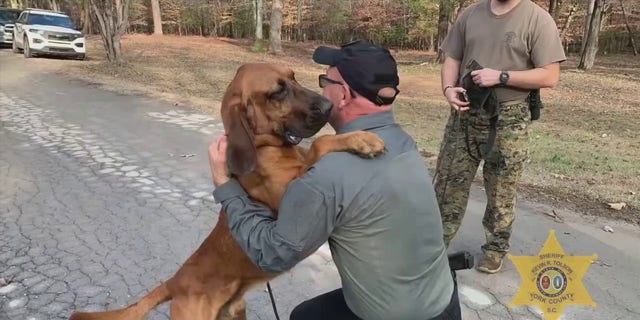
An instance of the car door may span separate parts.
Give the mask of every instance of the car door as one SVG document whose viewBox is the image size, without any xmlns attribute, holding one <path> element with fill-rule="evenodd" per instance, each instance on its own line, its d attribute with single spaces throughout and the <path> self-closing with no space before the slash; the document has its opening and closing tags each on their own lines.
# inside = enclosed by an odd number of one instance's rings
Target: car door
<svg viewBox="0 0 640 320">
<path fill-rule="evenodd" d="M 24 46 L 23 41 L 24 34 L 25 30 L 24 30 L 26 26 L 25 26 L 27 18 L 28 12 L 24 11 L 26 12 L 22 12 L 18 19 L 16 21 L 14 27 L 14 40 L 21 48 Z"/>
</svg>

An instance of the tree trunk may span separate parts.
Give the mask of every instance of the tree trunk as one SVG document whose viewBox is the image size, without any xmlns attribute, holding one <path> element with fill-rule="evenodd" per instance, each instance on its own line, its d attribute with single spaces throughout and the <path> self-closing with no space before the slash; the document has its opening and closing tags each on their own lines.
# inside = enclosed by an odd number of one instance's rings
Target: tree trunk
<svg viewBox="0 0 640 320">
<path fill-rule="evenodd" d="M 56 0 L 48 0 L 49 6 L 52 9 L 50 10 L 56 11 L 60 11 L 59 8 L 58 4 Z"/>
<path fill-rule="evenodd" d="M 589 32 L 589 27 L 591 23 L 591 19 L 594 9 L 594 5 L 596 0 L 587 0 L 587 9 L 585 15 L 584 21 L 583 36 L 581 45 L 581 49 L 580 51 L 582 56 L 583 51 L 584 53 L 586 43 L 587 41 L 587 36 Z"/>
<path fill-rule="evenodd" d="M 256 23 L 255 38 L 258 41 L 263 39 L 263 0 L 255 0 L 256 11 L 255 19 Z"/>
<path fill-rule="evenodd" d="M 282 22 L 283 10 L 283 5 L 282 0 L 273 0 L 271 15 L 270 26 L 270 50 L 272 54 L 279 54 L 282 52 L 281 37 Z"/>
<path fill-rule="evenodd" d="M 558 0 L 549 0 L 549 7 L 548 11 L 551 16 L 553 17 L 554 21 L 556 20 L 558 3 Z"/>
<path fill-rule="evenodd" d="M 159 0 L 151 0 L 152 15 L 154 27 L 154 34 L 157 35 L 162 35 L 163 33 L 161 11 Z"/>
<path fill-rule="evenodd" d="M 429 51 L 435 51 L 435 39 L 434 34 L 435 33 L 431 32 L 429 34 L 429 44 L 428 42 L 429 47 Z"/>
<path fill-rule="evenodd" d="M 92 25 L 91 6 L 89 0 L 83 0 L 82 3 L 82 19 L 81 17 L 83 27 L 82 31 L 84 35 L 88 34 L 92 34 L 93 30 Z"/>
<path fill-rule="evenodd" d="M 130 6 L 132 0 L 101 0 L 90 0 L 91 5 L 99 23 L 100 32 L 109 62 L 116 64 L 124 62 L 121 52 L 121 36 L 124 32 L 128 23 L 128 13 Z"/>
<path fill-rule="evenodd" d="M 10 0 L 10 7 L 13 8 L 20 8 L 21 6 L 21 2 L 17 0 Z"/>
<path fill-rule="evenodd" d="M 299 41 L 304 41 L 305 39 L 303 38 L 302 29 L 302 14 L 303 0 L 298 0 L 297 3 L 297 25 L 296 40 Z"/>
<path fill-rule="evenodd" d="M 450 20 L 452 11 L 452 0 L 439 0 L 438 30 L 437 37 L 434 48 L 437 52 L 437 61 L 442 62 L 444 61 L 444 52 L 442 52 L 441 47 L 448 33 L 449 29 Z"/>
<path fill-rule="evenodd" d="M 603 14 L 604 0 L 594 0 L 594 9 L 591 16 L 590 21 L 588 28 L 588 32 L 585 37 L 586 40 L 578 68 L 584 70 L 588 70 L 592 68 L 594 64 L 596 55 L 598 50 L 598 41 L 599 33 L 601 26 L 602 18 Z"/>
<path fill-rule="evenodd" d="M 560 34 L 561 40 L 564 40 L 564 38 L 568 29 L 569 28 L 577 9 L 577 5 L 573 5 L 570 9 L 570 10 L 565 23 L 561 30 Z"/>
<path fill-rule="evenodd" d="M 570 26 L 577 9 L 578 5 L 573 5 L 570 9 L 569 13 L 565 22 L 560 32 L 560 38 L 565 48 L 565 50 L 568 50 L 568 42 L 565 41 L 566 33 Z"/>
<path fill-rule="evenodd" d="M 629 23 L 628 17 L 626 14 L 623 2 L 624 1 L 620 0 L 621 9 L 622 9 L 623 18 L 625 22 L 626 28 L 629 34 L 630 40 L 630 42 L 632 46 L 634 56 L 638 55 L 638 51 L 634 38 L 634 34 L 631 29 Z"/>
</svg>

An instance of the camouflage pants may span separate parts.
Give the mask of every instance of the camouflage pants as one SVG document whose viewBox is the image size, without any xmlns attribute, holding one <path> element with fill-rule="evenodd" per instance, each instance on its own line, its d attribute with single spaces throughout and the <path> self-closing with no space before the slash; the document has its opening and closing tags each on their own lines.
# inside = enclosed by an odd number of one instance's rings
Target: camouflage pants
<svg viewBox="0 0 640 320">
<path fill-rule="evenodd" d="M 491 251 L 503 257 L 509 249 L 512 224 L 515 218 L 516 186 L 528 156 L 530 113 L 528 104 L 520 103 L 501 107 L 494 146 L 488 154 L 484 156 L 483 173 L 487 202 L 483 220 L 486 242 L 482 247 L 484 251 Z M 445 243 L 447 247 L 459 228 L 466 210 L 470 188 L 481 161 L 476 150 L 484 150 L 480 148 L 487 143 L 489 132 L 489 117 L 479 112 L 469 110 L 460 115 L 453 109 L 445 130 L 438 161 L 438 167 L 436 171 L 435 188 L 442 217 Z"/>
</svg>

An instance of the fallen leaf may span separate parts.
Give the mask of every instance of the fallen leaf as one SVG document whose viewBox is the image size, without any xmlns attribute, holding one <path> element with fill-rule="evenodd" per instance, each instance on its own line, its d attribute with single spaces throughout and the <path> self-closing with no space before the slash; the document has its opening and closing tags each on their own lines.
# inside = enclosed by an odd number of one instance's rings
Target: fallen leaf
<svg viewBox="0 0 640 320">
<path fill-rule="evenodd" d="M 606 225 L 603 228 L 604 231 L 607 232 L 613 233 L 614 231 L 610 226 Z"/>
<path fill-rule="evenodd" d="M 593 263 L 595 263 L 601 266 L 609 267 L 613 266 L 612 265 L 602 260 L 598 259 L 597 259 L 592 262 Z"/>
<path fill-rule="evenodd" d="M 553 212 L 545 212 L 545 214 L 549 216 L 554 218 L 557 222 L 563 222 L 563 220 L 558 214 L 555 210 L 554 208 L 552 211 Z"/>
<path fill-rule="evenodd" d="M 187 158 L 195 156 L 197 154 L 182 154 L 181 157 Z"/>
<path fill-rule="evenodd" d="M 607 136 L 606 132 L 605 134 L 602 134 L 602 138 L 608 137 Z"/>
<path fill-rule="evenodd" d="M 608 203 L 611 209 L 618 210 L 622 210 L 625 206 L 626 208 L 626 203 L 622 202 L 618 202 L 620 203 Z"/>
<path fill-rule="evenodd" d="M 420 149 L 420 153 L 423 157 L 430 158 L 435 156 L 437 155 L 433 153 L 423 149 L 421 151 Z"/>
<path fill-rule="evenodd" d="M 630 195 L 634 195 L 637 194 L 633 191 L 629 191 L 629 192 Z"/>
</svg>

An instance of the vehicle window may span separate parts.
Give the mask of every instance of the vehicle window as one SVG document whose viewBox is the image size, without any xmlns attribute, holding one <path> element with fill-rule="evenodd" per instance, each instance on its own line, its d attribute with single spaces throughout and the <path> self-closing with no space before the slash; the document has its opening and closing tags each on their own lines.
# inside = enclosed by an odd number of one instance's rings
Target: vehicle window
<svg viewBox="0 0 640 320">
<path fill-rule="evenodd" d="M 24 23 L 25 15 L 26 17 L 26 12 L 22 12 L 16 22 L 19 23 Z"/>
<path fill-rule="evenodd" d="M 46 15 L 31 13 L 28 18 L 28 23 L 26 24 L 33 25 L 46 25 L 63 27 L 68 28 L 75 29 L 73 22 L 71 21 L 69 17 L 61 16 Z"/>
<path fill-rule="evenodd" d="M 10 24 L 14 23 L 17 19 L 19 16 L 21 12 L 16 10 L 0 10 L 0 23 L 5 24 L 9 23 Z"/>
</svg>

